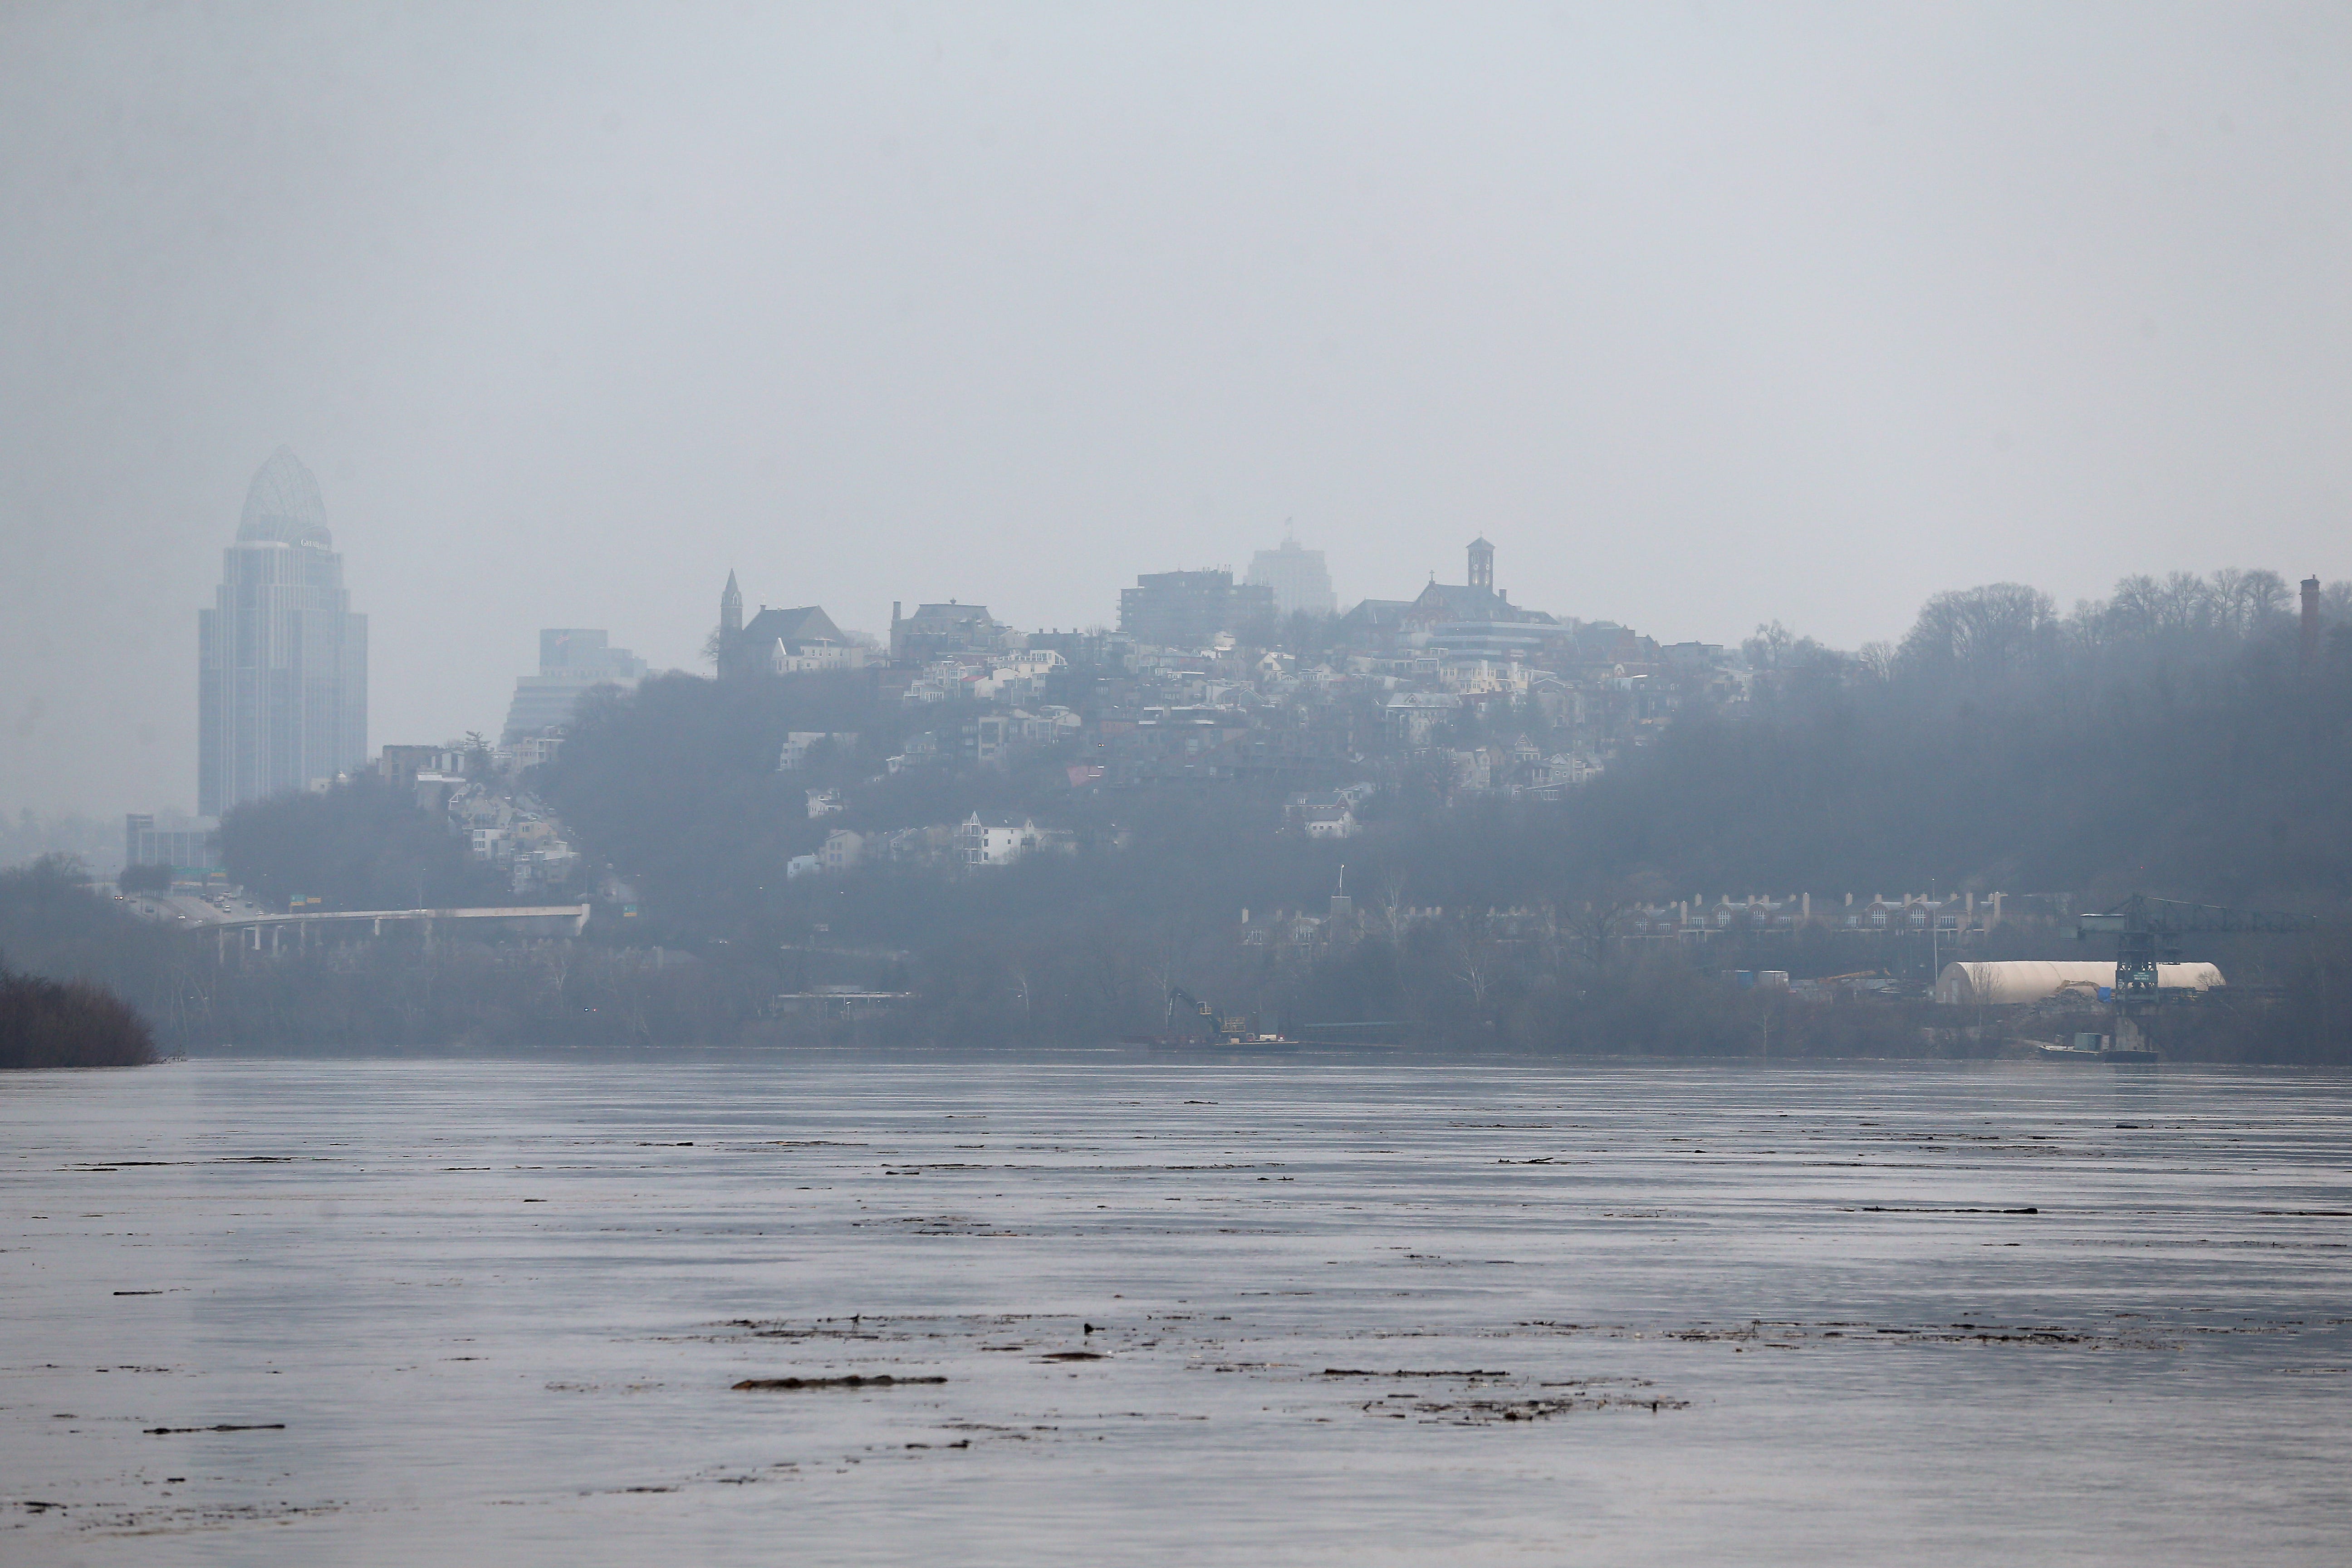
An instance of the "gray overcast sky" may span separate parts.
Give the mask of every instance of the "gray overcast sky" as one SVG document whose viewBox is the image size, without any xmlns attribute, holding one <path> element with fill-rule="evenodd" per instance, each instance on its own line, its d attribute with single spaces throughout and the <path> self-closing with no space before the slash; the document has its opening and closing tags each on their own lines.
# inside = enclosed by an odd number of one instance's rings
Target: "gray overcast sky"
<svg viewBox="0 0 2352 1568">
<path fill-rule="evenodd" d="M 372 744 L 495 730 L 541 625 L 600 626 L 659 665 L 693 666 L 730 566 L 755 604 L 823 603 L 845 626 L 881 630 L 893 599 L 976 599 L 1021 626 L 1105 624 L 1135 572 L 1245 563 L 1284 529 L 1328 552 L 1341 598 L 1408 595 L 1483 531 L 1515 600 L 1677 638 L 1732 641 L 1771 616 L 1843 647 L 1896 635 L 1938 588 L 2022 578 L 2071 601 L 2127 572 L 2249 565 L 2352 577 L 2344 528 L 2352 479 L 2352 9 L 2339 5 L 43 5 L 16 0 L 0 26 L 0 809 L 145 810 L 194 804 L 195 627 L 254 469 L 283 441 L 318 471 L 356 606 L 372 616 Z"/>
</svg>

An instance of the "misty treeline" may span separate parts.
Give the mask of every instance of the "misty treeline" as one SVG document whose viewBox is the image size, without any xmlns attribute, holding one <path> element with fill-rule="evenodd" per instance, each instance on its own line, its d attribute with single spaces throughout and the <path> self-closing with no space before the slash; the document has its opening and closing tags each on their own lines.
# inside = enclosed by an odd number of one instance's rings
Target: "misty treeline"
<svg viewBox="0 0 2352 1568">
<path fill-rule="evenodd" d="M 1725 984 L 1722 971 L 1776 967 L 1803 976 L 1881 969 L 1924 983 L 1934 950 L 1904 939 L 1824 931 L 1677 942 L 1628 936 L 1633 906 L 1728 894 L 2063 893 L 2095 906 L 2133 892 L 2341 916 L 2352 893 L 2352 645 L 2344 584 L 2327 590 L 2322 634 L 2310 652 L 2275 574 L 2126 580 L 2112 597 L 2063 613 L 2034 589 L 2002 584 L 1937 595 L 1899 645 L 1841 656 L 1775 626 L 1759 629 L 1748 701 L 1681 715 L 1561 803 L 1453 797 L 1425 758 L 1373 751 L 1360 766 L 1384 782 L 1353 839 L 1317 843 L 1283 830 L 1283 793 L 1344 777 L 1074 790 L 1060 753 L 1017 754 L 1008 766 L 884 767 L 917 729 L 952 734 L 961 714 L 881 703 L 871 674 L 652 680 L 586 705 L 560 759 L 530 780 L 583 850 L 633 889 L 636 916 L 601 904 L 583 941 L 539 950 L 383 942 L 205 968 L 174 948 L 175 982 L 128 989 L 173 1038 L 291 1043 L 676 1042 L 806 1037 L 1088 1043 L 1168 1028 L 1171 984 L 1286 1029 L 1340 1023 L 1433 1047 L 1790 1055 L 1917 1050 L 1956 1026 L 1920 1004 L 1808 1005 Z M 223 827 L 233 873 L 272 892 L 311 891 L 352 907 L 416 904 L 415 887 L 462 892 L 470 875 L 452 836 L 392 792 L 358 789 L 247 807 Z M 2240 993 L 2172 1041 L 2191 1054 L 2275 1060 L 2352 1060 L 2352 948 L 2336 933 L 2206 945 Z M 959 820 L 975 809 L 1019 812 L 1075 833 L 1077 851 L 970 873 L 935 864 L 874 864 L 848 876 L 787 878 L 785 864 L 838 826 L 866 833 Z M 902 1005 L 850 1024 L 774 1002 L 829 984 L 908 994 Z M 2099 957 L 2054 927 L 2016 923 L 1965 957 Z M 776 755 L 792 731 L 854 734 L 781 774 Z M 812 820 L 807 790 L 839 785 L 846 810 Z M 1343 878 L 1353 917 L 1318 927 Z"/>
<path fill-rule="evenodd" d="M 1901 644 L 1851 663 L 1801 647 L 1761 682 L 1751 712 L 1688 714 L 1633 765 L 1600 781 L 1570 812 L 1586 836 L 1607 845 L 1607 875 L 1661 872 L 1677 885 L 1834 889 L 2066 891 L 2100 905 L 2132 892 L 2330 913 L 2345 908 L 2352 885 L 2352 583 L 2331 585 L 2310 661 L 2274 573 L 2126 578 L 2114 596 L 2059 616 L 2049 597 L 2021 584 L 1997 584 L 1936 596 Z"/>
<path fill-rule="evenodd" d="M 690 955 L 604 942 L 426 942 L 413 927 L 378 939 L 252 952 L 209 931 L 180 931 L 138 919 L 92 885 L 71 857 L 51 856 L 0 875 L 0 1066 L 107 1065 L 145 1059 L 152 1036 L 170 1051 L 219 1047 L 625 1046 L 735 1039 L 762 1011 L 771 993 L 745 988 L 765 983 L 747 972 L 700 963 Z M 124 1052 L 123 1018 L 137 1026 L 136 1051 Z"/>
</svg>

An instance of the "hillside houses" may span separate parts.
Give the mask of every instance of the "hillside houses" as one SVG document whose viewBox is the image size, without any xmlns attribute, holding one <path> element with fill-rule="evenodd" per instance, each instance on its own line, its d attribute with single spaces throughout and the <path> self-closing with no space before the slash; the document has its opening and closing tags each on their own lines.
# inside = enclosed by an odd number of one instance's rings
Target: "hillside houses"
<svg viewBox="0 0 2352 1568">
<path fill-rule="evenodd" d="M 988 799 L 1015 798 L 1050 815 L 1055 796 L 1113 802 L 1124 792 L 1258 783 L 1281 801 L 1283 827 L 1313 839 L 1347 839 L 1378 827 L 1372 793 L 1403 785 L 1451 798 L 1556 802 L 1601 774 L 1692 704 L 1721 711 L 1747 701 L 1755 676 L 1731 649 L 1694 641 L 1665 645 L 1616 622 L 1559 615 L 1519 603 L 1496 581 L 1496 547 L 1482 537 L 1466 547 L 1464 582 L 1429 582 L 1407 597 L 1361 599 L 1342 615 L 1278 615 L 1266 584 L 1237 583 L 1225 570 L 1146 574 L 1122 597 L 1120 628 L 1018 633 L 979 605 L 951 600 L 893 605 L 887 653 L 844 631 L 817 605 L 744 614 L 731 575 L 714 646 L 721 675 L 854 674 L 865 684 L 827 687 L 830 712 L 851 692 L 873 715 L 849 730 L 793 729 L 782 739 L 775 765 L 797 791 L 790 814 L 804 820 L 798 875 L 845 876 L 887 868 L 989 872 L 1073 840 L 1023 813 L 916 823 L 888 818 L 953 793 L 963 770 L 989 770 Z"/>
</svg>

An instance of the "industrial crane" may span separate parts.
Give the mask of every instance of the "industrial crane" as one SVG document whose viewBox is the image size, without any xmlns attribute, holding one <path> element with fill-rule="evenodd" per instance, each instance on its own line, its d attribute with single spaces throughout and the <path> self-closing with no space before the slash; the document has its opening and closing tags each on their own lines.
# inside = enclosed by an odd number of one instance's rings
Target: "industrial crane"
<svg viewBox="0 0 2352 1568">
<path fill-rule="evenodd" d="M 1180 987 L 1171 987 L 1168 994 L 1171 1006 L 1181 1003 L 1183 1009 L 1201 1019 L 1213 1042 L 1225 1045 L 1293 1044 L 1280 1034 L 1257 1031 L 1253 1018 L 1247 1014 L 1222 1015 L 1209 1004 L 1200 1000 Z"/>
<path fill-rule="evenodd" d="M 2317 929 L 2318 916 L 2245 910 L 2135 894 L 2107 911 L 2078 915 L 2076 939 L 2112 933 L 2116 939 L 2116 970 L 2111 994 L 2117 1022 L 2116 1055 L 2154 1055 L 2146 1045 L 2142 1016 L 2159 1003 L 2158 963 L 2179 958 L 2178 937 L 2191 933 L 2294 933 Z"/>
</svg>

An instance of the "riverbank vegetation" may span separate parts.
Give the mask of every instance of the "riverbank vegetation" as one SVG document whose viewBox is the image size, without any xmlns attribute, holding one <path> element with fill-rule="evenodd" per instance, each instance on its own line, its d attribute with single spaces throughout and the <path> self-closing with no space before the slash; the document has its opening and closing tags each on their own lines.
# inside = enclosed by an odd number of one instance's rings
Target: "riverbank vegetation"
<svg viewBox="0 0 2352 1568">
<path fill-rule="evenodd" d="M 2108 1026 L 2102 1012 L 2063 1016 L 1938 1007 L 1925 999 L 1928 938 L 1729 931 L 1701 943 L 1618 937 L 1549 912 L 1506 919 L 1466 911 L 1406 917 L 1370 900 L 1307 947 L 1252 946 L 1230 923 L 1082 921 L 1044 888 L 1031 914 L 918 952 L 810 942 L 768 951 L 718 942 L 698 952 L 599 936 L 535 942 L 424 942 L 415 933 L 269 953 L 141 924 L 54 867 L 0 878 L 0 934 L 24 938 L 26 883 L 92 917 L 110 952 L 102 965 L 172 1050 L 622 1048 L 813 1045 L 1102 1046 L 1124 1035 L 1181 1032 L 1166 997 L 1176 984 L 1309 1042 L 1383 1044 L 1434 1052 L 1495 1051 L 1702 1058 L 1982 1058 Z M 2172 1058 L 2342 1064 L 2352 1003 L 2352 942 L 2326 932 L 2306 938 L 2240 938 L 2216 953 L 2239 984 L 2200 1006 L 2169 1011 L 2158 1023 L 2158 1046 Z M 2015 920 L 1969 951 L 1969 957 L 2083 956 L 2055 923 Z M 1793 992 L 1740 983 L 1740 971 L 1892 975 L 1893 990 Z M 45 968 L 99 952 L 68 936 L 46 949 Z"/>
<path fill-rule="evenodd" d="M 0 1069 L 143 1066 L 157 1059 L 152 1034 L 138 1013 L 113 994 L 87 982 L 60 982 L 11 972 L 0 954 Z"/>
</svg>

